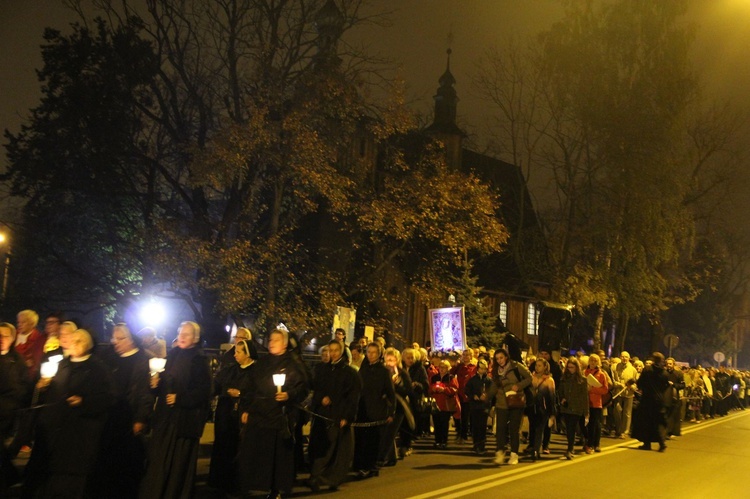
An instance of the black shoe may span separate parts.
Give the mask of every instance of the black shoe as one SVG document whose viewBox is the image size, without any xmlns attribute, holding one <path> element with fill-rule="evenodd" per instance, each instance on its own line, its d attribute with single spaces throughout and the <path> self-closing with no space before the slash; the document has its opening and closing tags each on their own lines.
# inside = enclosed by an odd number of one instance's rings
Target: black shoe
<svg viewBox="0 0 750 499">
<path fill-rule="evenodd" d="M 651 449 L 651 445 L 644 444 L 638 447 L 639 450 L 643 450 L 650 451 Z"/>
<path fill-rule="evenodd" d="M 371 478 L 369 477 L 373 476 L 372 471 L 368 470 L 361 469 L 356 472 L 357 478 L 362 479 Z"/>
<path fill-rule="evenodd" d="M 668 447 L 664 444 L 660 444 L 658 451 L 663 453 L 667 448 Z"/>
<path fill-rule="evenodd" d="M 318 493 L 320 490 L 320 486 L 319 482 L 315 479 L 312 478 L 307 481 L 307 486 L 313 491 L 311 492 Z"/>
</svg>

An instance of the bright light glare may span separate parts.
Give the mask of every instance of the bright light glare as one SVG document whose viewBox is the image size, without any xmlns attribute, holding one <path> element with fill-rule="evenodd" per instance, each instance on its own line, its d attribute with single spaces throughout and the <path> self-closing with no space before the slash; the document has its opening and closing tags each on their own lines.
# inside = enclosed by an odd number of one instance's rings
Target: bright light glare
<svg viewBox="0 0 750 499">
<path fill-rule="evenodd" d="M 167 315 L 164 308 L 159 302 L 149 302 L 143 306 L 140 312 L 140 318 L 142 322 L 149 326 L 157 326 L 161 325 Z"/>
</svg>

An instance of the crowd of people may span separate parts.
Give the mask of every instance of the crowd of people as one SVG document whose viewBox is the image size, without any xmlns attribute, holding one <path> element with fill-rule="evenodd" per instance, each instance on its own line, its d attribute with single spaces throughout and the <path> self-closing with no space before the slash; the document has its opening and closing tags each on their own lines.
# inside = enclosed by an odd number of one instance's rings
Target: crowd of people
<svg viewBox="0 0 750 499">
<path fill-rule="evenodd" d="M 367 479 L 411 456 L 416 439 L 431 439 L 433 447 L 442 451 L 470 442 L 477 456 L 493 448 L 496 465 L 516 465 L 522 458 L 534 461 L 550 454 L 551 433 L 565 433 L 568 443 L 562 459 L 599 452 L 602 435 L 640 440 L 645 451 L 654 443 L 664 452 L 668 439 L 680 436 L 683 422 L 695 423 L 747 407 L 750 373 L 725 368 L 684 367 L 656 352 L 645 362 L 622 351 L 619 357 L 606 358 L 603 352 L 552 359 L 548 352 L 522 357 L 515 350 L 478 348 L 455 352 L 430 352 L 416 344 L 401 351 L 385 344 L 384 338 L 360 338 L 346 346 L 344 330 L 337 330 L 314 363 L 304 360 L 295 336 L 281 326 L 267 336 L 268 355 L 259 355 L 250 330 L 238 328 L 232 348 L 221 356 L 215 369 L 201 346 L 199 324 L 183 321 L 171 349 L 150 328 L 134 333 L 123 322 L 112 327 L 110 348 L 95 348 L 92 334 L 56 313 L 48 315 L 41 331 L 35 311 L 20 311 L 16 325 L 0 322 L 0 494 L 22 481 L 21 497 L 171 498 L 192 497 L 200 443 L 206 422 L 213 418 L 215 435 L 207 483 L 220 495 L 237 498 L 256 491 L 275 498 L 291 493 L 296 479 L 309 473 L 306 484 L 314 493 L 325 487 L 334 490 L 350 479 Z M 22 477 L 11 462 L 21 452 L 31 453 Z M 490 434 L 495 435 L 495 446 L 487 445 Z M 303 436 L 304 425 L 309 424 L 309 439 Z M 451 424 L 455 429 L 455 440 L 449 438 Z"/>
</svg>

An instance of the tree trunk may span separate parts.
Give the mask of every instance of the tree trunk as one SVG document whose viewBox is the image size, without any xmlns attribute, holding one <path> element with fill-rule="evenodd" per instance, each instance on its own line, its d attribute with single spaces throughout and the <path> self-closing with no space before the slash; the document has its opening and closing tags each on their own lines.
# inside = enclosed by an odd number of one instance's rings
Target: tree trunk
<svg viewBox="0 0 750 499">
<path fill-rule="evenodd" d="M 615 344 L 615 352 L 619 354 L 620 353 L 625 350 L 625 342 L 629 325 L 629 314 L 625 313 L 620 316 L 618 323 L 618 332 Z"/>
<path fill-rule="evenodd" d="M 604 315 L 606 308 L 604 305 L 600 305 L 595 324 L 594 337 L 594 343 L 593 348 L 594 352 L 600 350 L 602 345 L 602 337 L 603 321 Z"/>
</svg>

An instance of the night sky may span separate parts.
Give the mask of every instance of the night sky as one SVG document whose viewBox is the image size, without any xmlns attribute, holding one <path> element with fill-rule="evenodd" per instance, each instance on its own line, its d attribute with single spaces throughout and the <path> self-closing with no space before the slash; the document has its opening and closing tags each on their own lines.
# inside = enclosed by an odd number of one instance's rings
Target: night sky
<svg viewBox="0 0 750 499">
<path fill-rule="evenodd" d="M 429 114 L 438 78 L 445 68 L 449 33 L 452 37 L 451 70 L 457 80 L 456 88 L 459 95 L 459 122 L 473 137 L 481 137 L 486 121 L 481 103 L 472 94 L 471 79 L 478 61 L 489 47 L 502 45 L 511 35 L 530 36 L 544 29 L 561 16 L 560 2 L 556 0 L 371 0 L 372 10 L 391 10 L 392 27 L 386 28 L 371 26 L 346 39 L 353 43 L 366 45 L 370 51 L 387 57 L 400 67 L 400 73 L 407 83 L 410 106 L 424 114 Z M 34 70 L 41 66 L 40 47 L 44 26 L 53 26 L 64 31 L 73 17 L 60 0 L 0 0 L 0 128 L 17 131 L 23 118 L 38 101 L 39 89 Z M 730 99 L 734 105 L 743 109 L 750 108 L 750 0 L 693 0 L 689 19 L 698 26 L 694 51 L 695 66 L 704 78 L 706 96 L 712 99 Z M 7 163 L 3 154 L 1 165 Z"/>
</svg>

